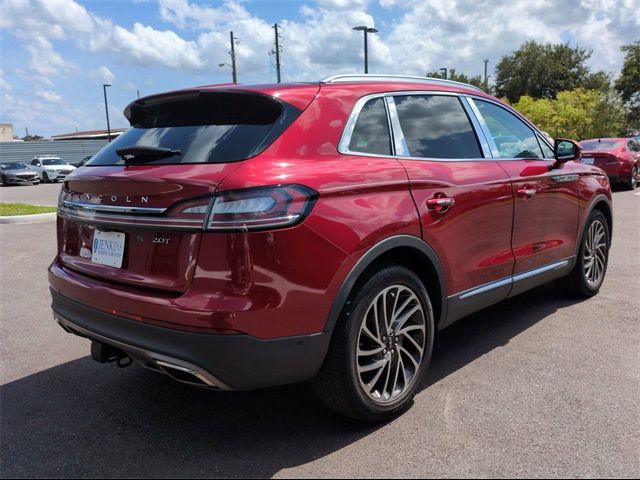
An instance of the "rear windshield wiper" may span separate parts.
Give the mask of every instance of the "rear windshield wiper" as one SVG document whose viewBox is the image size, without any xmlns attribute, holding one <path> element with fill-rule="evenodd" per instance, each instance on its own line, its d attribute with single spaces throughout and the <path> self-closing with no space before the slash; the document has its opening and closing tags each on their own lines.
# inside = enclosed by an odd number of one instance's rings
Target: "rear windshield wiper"
<svg viewBox="0 0 640 480">
<path fill-rule="evenodd" d="M 144 163 L 159 159 L 167 158 L 178 155 L 181 155 L 181 151 L 175 149 L 146 146 L 130 146 L 115 150 L 116 154 L 124 160 L 126 165 L 133 164 Z"/>
</svg>

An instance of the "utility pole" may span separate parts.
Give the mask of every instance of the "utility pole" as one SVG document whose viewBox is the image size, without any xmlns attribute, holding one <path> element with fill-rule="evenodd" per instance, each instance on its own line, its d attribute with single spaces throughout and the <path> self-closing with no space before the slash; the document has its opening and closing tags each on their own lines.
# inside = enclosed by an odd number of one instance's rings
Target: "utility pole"
<svg viewBox="0 0 640 480">
<path fill-rule="evenodd" d="M 442 77 L 446 80 L 448 77 L 448 68 L 440 68 L 439 70 L 442 72 L 444 72 L 444 77 Z"/>
<path fill-rule="evenodd" d="M 278 25 L 276 22 L 273 27 L 275 31 L 275 47 L 276 67 L 277 79 L 277 83 L 281 83 L 281 76 L 280 55 L 279 34 L 278 29 Z"/>
<path fill-rule="evenodd" d="M 484 88 L 485 92 L 488 92 L 488 75 L 487 68 L 489 60 L 485 58 L 484 63 Z"/>
<path fill-rule="evenodd" d="M 232 79 L 233 83 L 237 83 L 236 57 L 235 52 L 235 38 L 232 30 L 230 33 L 230 39 L 231 47 L 230 54 L 232 63 L 231 68 L 232 66 Z"/>
<path fill-rule="evenodd" d="M 137 97 L 139 100 L 140 96 L 139 89 L 137 89 Z"/>
</svg>

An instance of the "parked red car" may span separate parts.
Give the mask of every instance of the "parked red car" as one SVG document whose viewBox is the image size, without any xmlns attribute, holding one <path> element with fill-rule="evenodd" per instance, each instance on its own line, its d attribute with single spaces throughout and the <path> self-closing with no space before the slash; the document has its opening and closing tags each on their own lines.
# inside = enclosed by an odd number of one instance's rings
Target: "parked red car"
<svg viewBox="0 0 640 480">
<path fill-rule="evenodd" d="M 553 147 L 545 136 L 512 108 L 471 86 L 443 80 L 388 76 L 335 76 L 319 83 L 251 86 L 208 86 L 136 99 L 124 112 L 132 127 L 64 181 L 58 212 L 58 255 L 49 269 L 54 316 L 66 331 L 91 339 L 93 359 L 100 361 L 136 362 L 186 383 L 220 389 L 251 389 L 311 380 L 320 398 L 338 412 L 365 421 L 382 421 L 408 408 L 429 363 L 436 333 L 464 316 L 556 278 L 562 288 L 581 296 L 596 295 L 605 277 L 612 227 L 611 191 L 608 179 L 599 168 L 579 163 L 579 145 L 559 138 Z"/>
<path fill-rule="evenodd" d="M 607 174 L 611 182 L 621 183 L 627 189 L 632 190 L 636 188 L 640 171 L 640 144 L 632 138 L 605 138 L 599 139 L 584 140 L 580 143 L 582 150 L 582 162 L 589 165 L 595 165 L 603 169 Z"/>
</svg>

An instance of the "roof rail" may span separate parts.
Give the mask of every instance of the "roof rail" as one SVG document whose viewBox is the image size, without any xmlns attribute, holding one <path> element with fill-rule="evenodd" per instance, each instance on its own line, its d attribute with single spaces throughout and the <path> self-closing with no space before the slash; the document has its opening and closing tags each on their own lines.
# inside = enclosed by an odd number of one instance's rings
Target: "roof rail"
<svg viewBox="0 0 640 480">
<path fill-rule="evenodd" d="M 417 83 L 429 83 L 433 84 L 461 86 L 474 89 L 478 91 L 483 91 L 478 87 L 464 83 L 455 81 L 429 77 L 408 76 L 400 75 L 376 74 L 342 74 L 340 75 L 336 75 L 320 80 L 324 83 L 360 82 L 382 82 L 389 81 Z"/>
</svg>

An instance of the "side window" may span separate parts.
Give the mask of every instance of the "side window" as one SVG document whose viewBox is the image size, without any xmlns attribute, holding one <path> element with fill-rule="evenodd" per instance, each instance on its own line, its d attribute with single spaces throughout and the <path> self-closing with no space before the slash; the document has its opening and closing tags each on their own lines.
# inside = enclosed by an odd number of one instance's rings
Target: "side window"
<svg viewBox="0 0 640 480">
<path fill-rule="evenodd" d="M 545 158 L 543 154 L 534 132 L 528 125 L 507 110 L 492 103 L 478 100 L 474 100 L 488 127 L 499 152 L 499 158 Z"/>
<path fill-rule="evenodd" d="M 475 159 L 483 157 L 479 144 L 468 117 L 457 97 L 450 96 L 424 95 L 394 96 L 399 119 L 410 153 L 412 157 L 452 159 Z"/>
<path fill-rule="evenodd" d="M 383 98 L 378 98 L 370 100 L 366 103 L 360 112 L 352 133 L 349 144 L 349 150 L 354 152 L 384 155 L 391 155 L 391 140 L 386 111 Z"/>
<path fill-rule="evenodd" d="M 37 166 L 38 164 L 38 160 L 34 160 L 36 159 L 32 160 L 31 165 L 33 165 Z"/>
<path fill-rule="evenodd" d="M 631 151 L 636 152 L 640 152 L 640 144 L 639 144 L 633 140 L 632 140 L 628 142 L 628 146 Z"/>
</svg>

